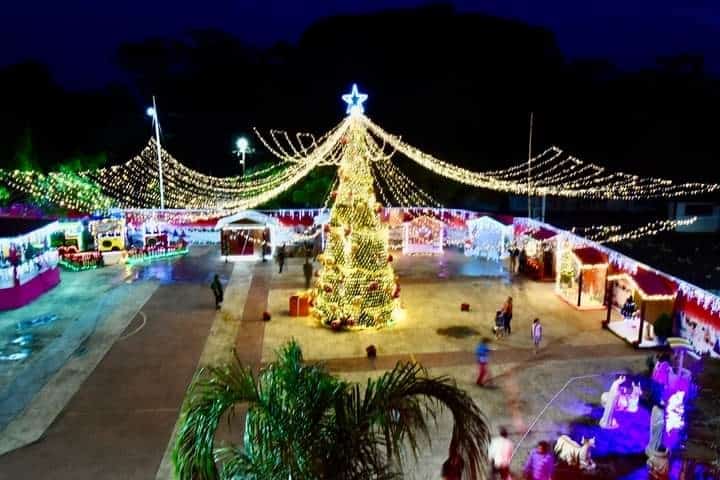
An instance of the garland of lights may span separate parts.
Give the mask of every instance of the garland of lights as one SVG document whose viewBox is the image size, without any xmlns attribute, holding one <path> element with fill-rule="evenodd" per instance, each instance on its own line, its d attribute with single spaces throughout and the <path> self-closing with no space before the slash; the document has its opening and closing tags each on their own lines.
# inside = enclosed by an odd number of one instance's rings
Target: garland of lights
<svg viewBox="0 0 720 480">
<path fill-rule="evenodd" d="M 697 221 L 697 216 L 685 219 L 669 220 L 662 220 L 654 221 L 626 232 L 622 233 L 618 233 L 623 226 L 613 225 L 608 226 L 602 225 L 579 228 L 573 227 L 570 231 L 574 233 L 579 230 L 586 233 L 582 235 L 589 240 L 601 243 L 615 243 L 627 240 L 635 240 L 643 237 L 656 235 L 662 232 L 673 230 L 677 227 L 690 225 Z"/>
<path fill-rule="evenodd" d="M 605 168 L 592 164 L 587 164 L 571 156 L 570 160 L 575 166 L 547 178 L 545 171 L 535 171 L 536 178 L 531 179 L 532 183 L 529 193 L 571 197 L 618 199 L 672 198 L 713 192 L 720 189 L 720 184 L 684 183 L 675 185 L 671 180 L 652 178 L 641 179 L 637 176 L 620 172 L 605 174 Z M 437 174 L 471 186 L 518 194 L 528 194 L 527 178 L 520 180 L 512 180 L 519 176 L 521 168 L 527 168 L 527 164 L 517 165 L 505 170 L 486 172 L 473 172 L 448 163 L 431 156 L 401 141 L 399 137 L 387 133 L 365 116 L 359 116 L 361 120 L 372 133 L 385 141 L 407 157 Z M 555 147 L 542 154 L 553 153 L 551 157 L 541 163 L 549 169 L 559 169 L 553 162 L 562 162 L 567 163 L 568 159 L 559 154 L 560 150 Z M 590 169 L 593 173 L 577 179 L 578 173 Z"/>
<path fill-rule="evenodd" d="M 435 158 L 402 141 L 400 137 L 387 133 L 363 114 L 362 102 L 368 97 L 355 90 L 343 100 L 357 102 L 348 107 L 351 114 L 319 138 L 307 133 L 296 133 L 294 142 L 286 131 L 270 130 L 269 141 L 255 128 L 261 142 L 281 162 L 244 176 L 214 177 L 190 169 L 162 149 L 160 155 L 163 171 L 164 194 L 168 208 L 209 209 L 226 213 L 254 207 L 289 189 L 316 167 L 324 165 L 339 165 L 347 156 L 346 131 L 352 122 L 356 146 L 362 149 L 381 198 L 389 204 L 406 205 L 440 205 L 401 172 L 391 160 L 396 151 L 437 174 L 470 186 L 517 194 L 549 195 L 595 199 L 625 199 L 670 198 L 708 193 L 720 190 L 720 184 L 679 183 L 652 177 L 644 178 L 621 172 L 608 172 L 603 167 L 582 161 L 565 153 L 557 147 L 551 147 L 530 161 L 534 177 L 526 178 L 528 164 L 523 162 L 504 169 L 481 172 L 473 172 Z M 55 172 L 45 175 L 38 172 L 0 169 L 0 182 L 38 202 L 45 202 L 71 209 L 85 211 L 106 210 L 111 207 L 130 208 L 149 208 L 158 206 L 160 198 L 155 140 L 151 140 L 141 153 L 123 164 L 74 174 Z M 663 224 L 648 226 L 620 237 L 608 237 L 608 241 L 639 236 L 672 226 Z"/>
</svg>

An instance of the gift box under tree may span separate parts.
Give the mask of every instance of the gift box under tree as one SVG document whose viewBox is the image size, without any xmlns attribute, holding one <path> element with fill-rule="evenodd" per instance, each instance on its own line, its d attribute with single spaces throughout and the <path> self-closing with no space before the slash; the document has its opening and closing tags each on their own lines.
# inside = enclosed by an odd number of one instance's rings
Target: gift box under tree
<svg viewBox="0 0 720 480">
<path fill-rule="evenodd" d="M 309 297 L 302 295 L 294 295 L 290 297 L 289 306 L 290 316 L 294 317 L 299 316 L 309 316 Z"/>
</svg>

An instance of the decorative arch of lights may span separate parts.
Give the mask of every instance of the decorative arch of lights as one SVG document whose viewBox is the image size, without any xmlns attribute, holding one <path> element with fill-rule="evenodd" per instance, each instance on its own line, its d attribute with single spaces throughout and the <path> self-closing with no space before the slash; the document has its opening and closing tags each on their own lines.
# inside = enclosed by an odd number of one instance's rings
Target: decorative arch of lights
<svg viewBox="0 0 720 480">
<path fill-rule="evenodd" d="M 378 194 L 386 206 L 418 206 L 439 207 L 439 203 L 410 179 L 393 161 L 396 155 L 402 155 L 435 174 L 472 187 L 522 195 L 543 195 L 595 199 L 616 199 L 623 200 L 684 197 L 714 192 L 720 189 L 720 184 L 690 183 L 676 183 L 670 180 L 608 171 L 602 166 L 585 162 L 555 147 L 549 148 L 532 159 L 532 176 L 528 182 L 526 161 L 504 169 L 483 171 L 471 171 L 432 156 L 403 141 L 400 136 L 388 133 L 365 115 L 363 103 L 369 98 L 353 85 L 351 92 L 341 97 L 347 104 L 347 115 L 341 122 L 321 136 L 305 133 L 292 134 L 282 130 L 271 130 L 266 133 L 253 129 L 260 141 L 278 161 L 268 167 L 244 176 L 212 177 L 187 167 L 165 151 L 161 151 L 166 206 L 170 208 L 205 209 L 228 212 L 257 207 L 293 187 L 315 168 L 338 165 L 347 147 L 345 140 L 348 129 L 359 129 L 370 160 Z M 5 184 L 32 197 L 63 207 L 83 211 L 95 211 L 112 207 L 129 208 L 151 208 L 160 205 L 155 142 L 152 138 L 140 153 L 123 164 L 74 174 L 59 172 L 44 174 L 38 172 L 0 169 L 0 184 Z"/>
</svg>

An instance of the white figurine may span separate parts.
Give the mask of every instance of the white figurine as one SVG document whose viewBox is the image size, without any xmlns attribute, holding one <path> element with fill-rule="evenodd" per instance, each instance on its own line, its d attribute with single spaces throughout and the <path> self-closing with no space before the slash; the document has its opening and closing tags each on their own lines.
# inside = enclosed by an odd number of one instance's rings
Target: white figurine
<svg viewBox="0 0 720 480">
<path fill-rule="evenodd" d="M 555 445 L 554 450 L 559 460 L 564 462 L 571 466 L 577 467 L 583 470 L 594 470 L 596 466 L 591 457 L 590 449 L 595 447 L 595 438 L 586 439 L 582 436 L 581 444 L 579 444 L 566 435 L 562 435 L 558 439 Z"/>
<path fill-rule="evenodd" d="M 613 429 L 619 427 L 614 417 L 614 414 L 618 403 L 620 391 L 620 385 L 625 382 L 626 376 L 619 376 L 612 384 L 608 392 L 604 393 L 605 399 L 603 404 L 604 408 L 603 415 L 599 423 L 600 427 L 607 429 Z"/>
</svg>

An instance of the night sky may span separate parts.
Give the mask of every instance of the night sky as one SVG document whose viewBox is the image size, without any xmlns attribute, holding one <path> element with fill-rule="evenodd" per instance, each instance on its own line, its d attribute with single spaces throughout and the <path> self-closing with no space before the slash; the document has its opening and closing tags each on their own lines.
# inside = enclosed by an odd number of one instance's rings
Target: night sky
<svg viewBox="0 0 720 480">
<path fill-rule="evenodd" d="M 307 1 L 289 0 L 233 0 L 173 1 L 126 0 L 115 2 L 100 2 L 96 0 L 75 0 L 60 2 L 30 0 L 25 2 L 7 2 L 2 8 L 2 27 L 0 31 L 0 66 L 31 58 L 47 63 L 60 82 L 71 88 L 95 87 L 120 78 L 113 59 L 117 46 L 124 41 L 136 41 L 153 36 L 178 36 L 188 29 L 213 27 L 225 30 L 252 44 L 265 46 L 281 40 L 293 41 L 316 19 L 337 14 L 365 13 L 389 8 L 410 7 L 429 3 L 410 0 L 368 0 L 351 2 L 340 0 Z M 636 69 L 653 64 L 655 57 L 682 53 L 699 53 L 705 56 L 707 69 L 720 73 L 720 2 L 716 0 L 689 0 L 672 2 L 667 0 L 495 0 L 481 1 L 455 0 L 457 10 L 486 13 L 545 27 L 555 32 L 559 46 L 568 57 L 604 57 L 626 69 Z"/>
</svg>

